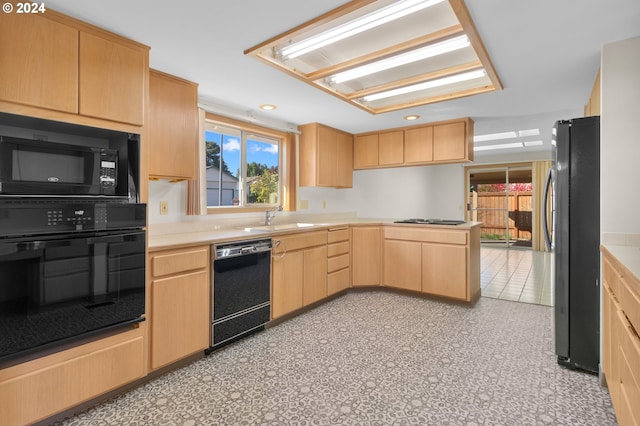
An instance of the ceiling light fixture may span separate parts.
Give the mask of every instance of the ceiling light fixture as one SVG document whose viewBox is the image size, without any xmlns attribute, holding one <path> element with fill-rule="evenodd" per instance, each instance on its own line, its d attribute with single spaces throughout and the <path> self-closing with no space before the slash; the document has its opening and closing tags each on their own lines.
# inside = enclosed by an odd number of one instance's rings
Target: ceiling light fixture
<svg viewBox="0 0 640 426">
<path fill-rule="evenodd" d="M 486 74 L 483 68 L 478 70 L 467 72 L 421 83 L 390 90 L 365 96 L 363 99 L 365 102 L 369 102 L 377 100 L 400 95 L 419 91 L 447 85 L 484 77 Z"/>
<path fill-rule="evenodd" d="M 267 111 L 271 111 L 276 109 L 277 108 L 275 105 L 271 104 L 263 104 L 258 107 L 261 109 Z"/>
<path fill-rule="evenodd" d="M 285 60 L 294 58 L 367 30 L 442 2 L 445 0 L 403 0 L 382 9 L 373 12 L 339 26 L 285 47 L 280 50 L 280 53 Z"/>
<path fill-rule="evenodd" d="M 536 140 L 534 141 L 527 141 L 523 142 L 525 147 L 535 146 L 539 146 L 543 145 L 543 141 L 541 140 Z"/>
<path fill-rule="evenodd" d="M 404 120 L 411 121 L 413 121 L 418 119 L 421 117 L 418 115 L 408 115 L 404 117 Z"/>
<path fill-rule="evenodd" d="M 485 141 L 498 140 L 516 138 L 517 136 L 516 131 L 512 131 L 508 132 L 495 133 L 482 135 L 477 135 L 473 137 L 474 142 L 481 142 Z"/>
<path fill-rule="evenodd" d="M 474 151 L 481 151 L 492 150 L 501 149 L 518 148 L 522 148 L 523 146 L 522 142 L 518 142 L 516 143 L 497 144 L 493 145 L 475 146 L 474 147 Z"/>
<path fill-rule="evenodd" d="M 454 38 L 430 45 L 375 62 L 361 66 L 342 72 L 330 77 L 330 81 L 337 84 L 382 71 L 450 52 L 470 46 L 469 38 L 465 35 Z"/>
<path fill-rule="evenodd" d="M 534 129 L 522 130 L 518 131 L 518 136 L 523 137 L 532 136 L 536 136 L 540 135 L 540 132 L 539 128 Z"/>
</svg>

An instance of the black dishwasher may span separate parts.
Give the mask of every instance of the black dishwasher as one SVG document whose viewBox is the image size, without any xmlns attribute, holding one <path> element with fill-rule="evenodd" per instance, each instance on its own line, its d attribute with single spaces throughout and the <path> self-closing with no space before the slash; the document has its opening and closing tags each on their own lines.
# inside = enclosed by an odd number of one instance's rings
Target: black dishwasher
<svg viewBox="0 0 640 426">
<path fill-rule="evenodd" d="M 214 246 L 213 255 L 212 302 L 212 313 L 211 350 L 214 350 L 254 332 L 264 329 L 264 324 L 270 320 L 270 265 L 272 244 L 270 239 L 262 239 L 219 244 Z"/>
</svg>

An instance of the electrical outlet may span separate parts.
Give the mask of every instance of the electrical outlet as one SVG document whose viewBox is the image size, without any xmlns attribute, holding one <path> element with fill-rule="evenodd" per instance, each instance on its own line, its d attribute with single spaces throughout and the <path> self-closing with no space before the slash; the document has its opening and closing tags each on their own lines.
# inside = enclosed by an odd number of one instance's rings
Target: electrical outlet
<svg viewBox="0 0 640 426">
<path fill-rule="evenodd" d="M 327 205 L 327 201 L 326 200 L 322 200 L 322 208 L 325 209 L 326 209 Z"/>
<path fill-rule="evenodd" d="M 305 210 L 309 208 L 309 200 L 301 199 L 300 202 L 300 208 L 301 210 Z"/>
<path fill-rule="evenodd" d="M 165 200 L 160 202 L 160 214 L 163 215 L 167 215 L 168 213 L 168 201 Z"/>
</svg>

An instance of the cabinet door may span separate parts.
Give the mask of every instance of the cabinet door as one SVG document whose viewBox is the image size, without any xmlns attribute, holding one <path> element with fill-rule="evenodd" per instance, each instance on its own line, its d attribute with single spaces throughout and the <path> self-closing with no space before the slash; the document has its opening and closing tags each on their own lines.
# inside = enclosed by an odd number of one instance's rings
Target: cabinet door
<svg viewBox="0 0 640 426">
<path fill-rule="evenodd" d="M 78 30 L 36 14 L 4 14 L 0 15 L 0 79 L 0 99 L 8 101 L 71 113 L 78 113 Z"/>
<path fill-rule="evenodd" d="M 619 384 L 618 405 L 614 407 L 616 411 L 618 421 L 620 425 L 640 425 L 640 340 L 633 327 L 629 322 L 623 311 L 618 311 L 618 318 L 620 330 L 618 337 L 620 338 L 619 345 Z"/>
<path fill-rule="evenodd" d="M 430 162 L 433 161 L 433 126 L 426 126 L 412 129 L 406 129 L 404 134 L 405 164 Z"/>
<path fill-rule="evenodd" d="M 465 159 L 466 147 L 467 142 L 466 137 L 466 126 L 464 122 L 453 123 L 434 126 L 433 143 L 433 157 L 434 161 L 438 161 L 461 160 Z"/>
<path fill-rule="evenodd" d="M 381 231 L 380 227 L 354 227 L 352 230 L 352 282 L 353 286 L 365 286 L 380 285 L 381 279 L 381 264 L 382 258 L 381 235 Z"/>
<path fill-rule="evenodd" d="M 349 134 L 338 132 L 336 141 L 337 145 L 337 162 L 336 187 L 351 188 L 353 185 L 353 136 Z"/>
<path fill-rule="evenodd" d="M 378 166 L 378 134 L 372 134 L 370 135 L 357 135 L 354 139 L 354 169 L 373 167 Z"/>
<path fill-rule="evenodd" d="M 210 293 L 209 273 L 205 270 L 159 279 L 154 279 L 151 291 L 152 312 L 151 353 L 151 367 L 155 369 L 207 348 L 210 340 L 210 311 L 209 307 Z"/>
<path fill-rule="evenodd" d="M 152 71 L 149 78 L 149 141 L 151 148 L 149 152 L 149 176 L 183 179 L 192 179 L 196 178 L 197 163 L 198 131 L 197 85 L 165 74 Z"/>
<path fill-rule="evenodd" d="M 395 131 L 391 132 L 380 133 L 378 136 L 378 144 L 379 154 L 378 162 L 379 166 L 396 165 L 404 163 L 404 131 Z"/>
<path fill-rule="evenodd" d="M 384 245 L 384 276 L 383 285 L 410 290 L 421 291 L 422 285 L 421 265 L 422 261 L 421 249 L 422 243 L 392 240 L 385 240 Z"/>
<path fill-rule="evenodd" d="M 327 245 L 303 251 L 303 258 L 304 267 L 303 276 L 303 305 L 305 306 L 326 298 L 328 294 L 327 285 Z"/>
<path fill-rule="evenodd" d="M 428 293 L 441 296 L 467 300 L 466 283 L 468 266 L 467 261 L 467 250 L 466 246 L 460 246 L 433 244 L 422 244 L 422 291 Z"/>
<path fill-rule="evenodd" d="M 148 50 L 118 43 L 114 40 L 104 38 L 81 31 L 80 36 L 79 69 L 79 91 L 80 99 L 79 112 L 83 115 L 138 125 L 143 125 L 143 110 L 145 91 L 148 69 Z"/>
<path fill-rule="evenodd" d="M 338 162 L 337 157 L 338 153 L 337 138 L 337 132 L 333 129 L 322 126 L 318 126 L 317 137 L 317 155 L 318 155 L 316 167 L 317 167 L 317 182 L 318 186 L 327 186 L 332 187 L 337 185 L 337 166 Z"/>
<path fill-rule="evenodd" d="M 272 315 L 272 319 L 279 317 L 302 307 L 303 305 L 304 251 L 298 251 L 296 252 L 287 252 L 283 255 L 275 252 L 272 258 L 272 298 L 271 303 Z"/>
</svg>

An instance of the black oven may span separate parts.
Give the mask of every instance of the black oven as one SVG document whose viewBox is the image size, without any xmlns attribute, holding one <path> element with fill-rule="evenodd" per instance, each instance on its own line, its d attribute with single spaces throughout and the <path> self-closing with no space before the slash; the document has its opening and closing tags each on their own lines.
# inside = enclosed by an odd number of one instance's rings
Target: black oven
<svg viewBox="0 0 640 426">
<path fill-rule="evenodd" d="M 0 316 L 0 362 L 40 352 L 47 353 L 72 342 L 144 320 L 145 306 L 145 241 L 146 205 L 129 203 L 44 200 L 0 199 Z"/>
</svg>

